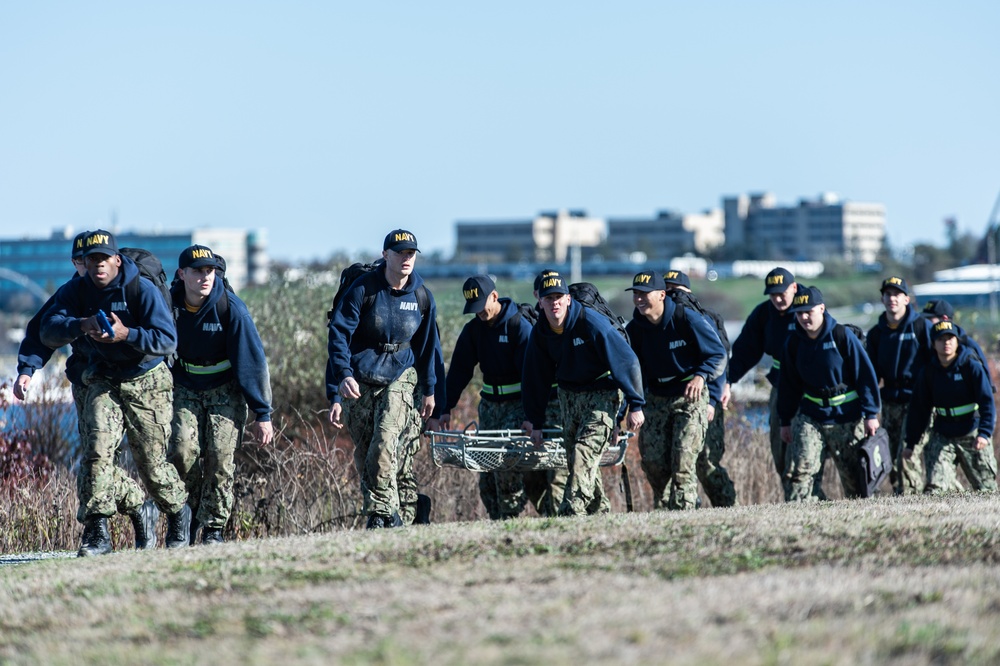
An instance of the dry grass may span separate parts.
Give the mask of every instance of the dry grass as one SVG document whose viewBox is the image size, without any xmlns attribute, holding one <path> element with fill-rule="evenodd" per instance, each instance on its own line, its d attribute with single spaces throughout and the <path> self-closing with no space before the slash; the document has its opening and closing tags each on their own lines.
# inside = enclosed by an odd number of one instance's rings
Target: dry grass
<svg viewBox="0 0 1000 666">
<path fill-rule="evenodd" d="M 0 661 L 15 663 L 273 663 L 664 663 L 831 663 L 996 663 L 1000 658 L 1000 504 L 994 496 L 966 495 L 942 498 L 919 497 L 797 505 L 777 504 L 682 513 L 613 514 L 601 517 L 441 524 L 386 532 L 342 531 L 332 534 L 250 541 L 182 551 L 127 552 L 86 560 L 47 561 L 0 569 Z"/>
</svg>

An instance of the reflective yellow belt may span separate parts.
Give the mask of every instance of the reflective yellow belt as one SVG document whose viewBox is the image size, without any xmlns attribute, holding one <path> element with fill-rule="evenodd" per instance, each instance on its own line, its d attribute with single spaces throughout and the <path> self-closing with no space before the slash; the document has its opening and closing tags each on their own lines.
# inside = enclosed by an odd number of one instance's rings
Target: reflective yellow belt
<svg viewBox="0 0 1000 666">
<path fill-rule="evenodd" d="M 504 385 L 490 385 L 483 383 L 482 393 L 500 396 L 505 395 L 509 395 L 521 392 L 521 384 L 519 383 Z"/>
<path fill-rule="evenodd" d="M 977 403 L 969 404 L 950 408 L 944 407 L 938 407 L 934 409 L 936 413 L 942 416 L 948 416 L 955 417 L 970 414 L 976 411 L 978 407 Z"/>
<path fill-rule="evenodd" d="M 195 375 L 207 375 L 219 373 L 229 369 L 232 367 L 230 360 L 226 359 L 218 363 L 207 366 L 202 366 L 189 363 L 179 359 L 179 362 L 186 372 Z"/>
<path fill-rule="evenodd" d="M 849 391 L 849 392 L 828 398 L 818 398 L 805 393 L 803 397 L 810 401 L 822 406 L 826 406 L 835 407 L 850 402 L 859 398 L 857 391 Z"/>
</svg>

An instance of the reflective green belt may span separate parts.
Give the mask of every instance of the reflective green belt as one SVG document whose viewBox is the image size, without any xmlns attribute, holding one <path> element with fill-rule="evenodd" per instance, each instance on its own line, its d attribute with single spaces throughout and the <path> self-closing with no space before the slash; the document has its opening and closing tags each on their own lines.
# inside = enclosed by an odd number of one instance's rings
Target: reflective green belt
<svg viewBox="0 0 1000 666">
<path fill-rule="evenodd" d="M 596 378 L 594 381 L 595 381 L 611 376 L 611 371 L 609 370 L 604 373 Z"/>
<path fill-rule="evenodd" d="M 219 373 L 229 369 L 232 367 L 230 360 L 226 359 L 218 363 L 207 366 L 202 366 L 189 363 L 180 360 L 178 361 L 187 373 L 195 375 L 207 375 Z"/>
<path fill-rule="evenodd" d="M 510 395 L 521 392 L 521 384 L 519 383 L 504 385 L 490 385 L 483 383 L 482 393 L 499 396 L 506 395 Z"/>
<path fill-rule="evenodd" d="M 803 397 L 816 404 L 826 407 L 835 407 L 855 400 L 859 398 L 857 391 L 849 391 L 849 392 L 827 398 L 818 398 L 807 394 L 803 394 Z"/>
<path fill-rule="evenodd" d="M 955 417 L 970 414 L 976 411 L 978 407 L 977 403 L 969 404 L 950 408 L 944 407 L 938 407 L 934 409 L 936 413 L 942 416 L 948 416 Z"/>
<path fill-rule="evenodd" d="M 772 360 L 772 368 L 776 370 L 780 370 L 781 365 L 779 360 L 775 358 L 773 359 Z"/>
<path fill-rule="evenodd" d="M 657 378 L 657 382 L 660 384 L 664 384 L 669 383 L 674 381 L 687 382 L 693 379 L 695 375 L 693 374 L 686 377 L 679 379 L 676 377 L 665 377 Z"/>
</svg>

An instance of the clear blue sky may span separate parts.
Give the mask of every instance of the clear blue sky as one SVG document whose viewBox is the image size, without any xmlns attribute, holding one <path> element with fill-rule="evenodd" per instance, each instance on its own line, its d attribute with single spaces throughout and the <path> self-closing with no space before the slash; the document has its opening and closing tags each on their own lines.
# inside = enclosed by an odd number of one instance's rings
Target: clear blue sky
<svg viewBox="0 0 1000 666">
<path fill-rule="evenodd" d="M 850 200 L 886 203 L 890 243 L 944 242 L 942 218 L 955 215 L 962 231 L 982 232 L 1000 188 L 1000 2 L 651 2 L 383 2 L 283 1 L 49 2 L 43 0 L 0 4 L 0 236 L 47 235 L 54 227 L 106 224 L 113 210 L 123 228 L 259 227 L 267 229 L 273 258 L 295 260 L 329 256 L 335 249 L 380 251 L 383 235 L 399 225 L 414 232 L 423 248 L 452 252 L 455 219 L 525 219 L 544 209 L 581 208 L 599 216 L 650 215 L 662 207 L 692 212 L 718 206 L 722 195 L 767 189 L 784 204 L 831 190 Z"/>
</svg>

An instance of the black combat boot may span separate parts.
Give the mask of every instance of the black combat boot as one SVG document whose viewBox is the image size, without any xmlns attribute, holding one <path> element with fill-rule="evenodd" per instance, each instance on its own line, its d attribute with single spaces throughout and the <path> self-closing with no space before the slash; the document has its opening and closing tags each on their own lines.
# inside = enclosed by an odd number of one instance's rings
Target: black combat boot
<svg viewBox="0 0 1000 666">
<path fill-rule="evenodd" d="M 146 500 L 140 508 L 133 514 L 129 514 L 135 535 L 135 549 L 154 549 L 157 544 L 156 530 L 160 514 L 159 510 L 153 500 Z"/>
<path fill-rule="evenodd" d="M 371 530 L 373 529 L 394 528 L 403 526 L 403 522 L 397 511 L 390 516 L 379 514 L 370 514 L 365 528 Z"/>
<path fill-rule="evenodd" d="M 218 528 L 206 527 L 202 529 L 202 543 L 207 545 L 216 544 L 220 544 L 224 542 L 222 529 Z"/>
<path fill-rule="evenodd" d="M 166 538 L 166 547 L 170 549 L 181 548 L 190 546 L 191 509 L 186 503 L 179 512 L 167 515 L 168 523 Z"/>
<path fill-rule="evenodd" d="M 201 528 L 201 524 L 196 515 L 194 510 L 192 510 L 192 515 L 190 531 L 190 545 L 197 545 L 199 531 Z"/>
<path fill-rule="evenodd" d="M 83 557 L 106 554 L 112 551 L 112 546 L 106 517 L 102 516 L 89 516 L 85 521 L 81 547 L 78 551 L 78 557 Z"/>
</svg>

